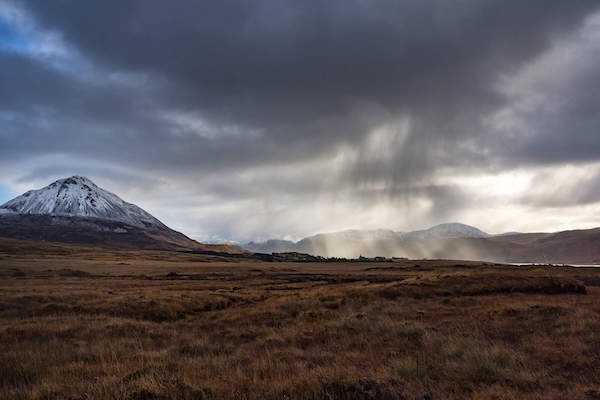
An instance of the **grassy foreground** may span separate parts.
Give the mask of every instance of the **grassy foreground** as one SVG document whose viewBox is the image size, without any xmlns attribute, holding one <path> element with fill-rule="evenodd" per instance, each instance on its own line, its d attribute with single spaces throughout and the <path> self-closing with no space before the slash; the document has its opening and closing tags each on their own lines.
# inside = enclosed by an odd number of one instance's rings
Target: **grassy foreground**
<svg viewBox="0 0 600 400">
<path fill-rule="evenodd" d="M 600 399 L 600 270 L 548 267 L 515 267 L 448 261 L 409 261 L 401 263 L 287 264 L 253 262 L 190 254 L 28 243 L 1 239 L 0 244 L 0 399 L 465 399 Z"/>
</svg>

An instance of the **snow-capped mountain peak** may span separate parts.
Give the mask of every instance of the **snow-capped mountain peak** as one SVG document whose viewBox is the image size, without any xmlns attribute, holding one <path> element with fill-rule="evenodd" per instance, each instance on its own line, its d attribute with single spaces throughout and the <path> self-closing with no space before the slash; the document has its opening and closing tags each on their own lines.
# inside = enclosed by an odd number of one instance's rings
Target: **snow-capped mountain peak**
<svg viewBox="0 0 600 400">
<path fill-rule="evenodd" d="M 124 201 L 116 195 L 97 186 L 88 178 L 81 176 L 72 176 L 68 178 L 60 179 L 41 189 L 31 190 L 0 206 L 0 210 L 23 214 L 34 214 L 77 217 L 87 217 L 118 221 L 131 225 L 144 228 L 155 227 L 165 227 L 162 223 L 141 208 Z"/>
</svg>

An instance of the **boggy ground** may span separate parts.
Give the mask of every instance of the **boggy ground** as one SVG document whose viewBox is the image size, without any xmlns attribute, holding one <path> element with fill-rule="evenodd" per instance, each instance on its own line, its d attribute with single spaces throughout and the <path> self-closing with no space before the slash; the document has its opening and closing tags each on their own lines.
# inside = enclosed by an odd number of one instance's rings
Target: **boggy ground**
<svg viewBox="0 0 600 400">
<path fill-rule="evenodd" d="M 0 239 L 0 399 L 488 399 L 600 399 L 600 270 L 550 267 L 514 267 L 480 263 L 441 261 L 409 261 L 400 263 L 276 264 L 181 253 L 33 243 Z"/>
</svg>

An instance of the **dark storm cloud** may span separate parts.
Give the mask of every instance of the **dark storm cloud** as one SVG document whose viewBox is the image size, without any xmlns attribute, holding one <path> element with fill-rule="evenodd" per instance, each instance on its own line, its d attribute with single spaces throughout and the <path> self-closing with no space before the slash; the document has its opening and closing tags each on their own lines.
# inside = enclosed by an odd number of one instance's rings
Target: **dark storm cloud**
<svg viewBox="0 0 600 400">
<path fill-rule="evenodd" d="M 531 131 L 512 143 L 509 159 L 517 158 L 519 162 L 533 164 L 555 164 L 567 162 L 585 162 L 600 160 L 600 91 L 594 87 L 600 80 L 600 70 L 596 70 L 577 83 L 572 85 L 566 93 L 561 93 L 558 99 L 550 101 L 551 106 L 528 117 L 533 121 L 532 125 L 525 128 Z M 598 65 L 600 61 L 600 56 L 595 59 L 594 64 Z"/>
<path fill-rule="evenodd" d="M 501 100 L 491 91 L 490 82 L 501 72 L 510 71 L 546 48 L 554 37 L 572 28 L 598 4 L 594 1 L 541 1 L 513 2 L 489 1 L 381 1 L 308 2 L 236 1 L 210 2 L 183 1 L 168 5 L 161 1 L 53 2 L 32 2 L 29 8 L 43 27 L 60 32 L 66 40 L 86 55 L 114 70 L 146 72 L 173 82 L 161 95 L 162 107 L 195 111 L 217 125 L 232 124 L 240 126 L 241 131 L 256 129 L 264 131 L 266 146 L 271 140 L 291 147 L 291 153 L 311 153 L 321 146 L 331 147 L 346 141 L 354 143 L 385 116 L 375 114 L 358 117 L 361 107 L 375 107 L 382 113 L 406 113 L 416 117 L 415 144 L 455 140 L 457 136 L 478 134 L 477 115 Z"/>
<path fill-rule="evenodd" d="M 388 196 L 399 207 L 409 207 L 412 198 L 428 198 L 433 204 L 432 218 L 443 218 L 451 210 L 470 203 L 463 189 L 433 182 L 442 168 L 464 171 L 573 160 L 583 155 L 587 161 L 600 159 L 597 130 L 597 94 L 576 95 L 560 115 L 551 115 L 532 126 L 522 124 L 514 130 L 530 132 L 508 140 L 482 123 L 482 118 L 506 107 L 514 100 L 497 89 L 498 78 L 512 75 L 579 28 L 599 6 L 597 1 L 530 0 L 525 2 L 497 0 L 429 1 L 223 1 L 215 2 L 146 0 L 87 2 L 71 0 L 13 2 L 31 17 L 37 34 L 58 36 L 71 54 L 66 67 L 34 52 L 0 49 L 0 155 L 3 168 L 19 160 L 51 155 L 64 156 L 65 172 L 74 166 L 114 176 L 157 175 L 189 182 L 191 193 L 210 193 L 212 201 L 219 198 L 256 199 L 268 193 L 295 199 L 290 205 L 317 193 L 353 190 L 356 201 L 368 205 Z M 37 165 L 21 175 L 51 175 L 62 167 Z M 586 71 L 576 85 L 581 89 L 598 80 L 595 71 Z M 299 173 L 285 169 L 292 165 L 302 169 Z M 329 165 L 326 160 L 337 156 L 339 160 Z M 571 113 L 577 121 L 564 117 Z"/>
</svg>

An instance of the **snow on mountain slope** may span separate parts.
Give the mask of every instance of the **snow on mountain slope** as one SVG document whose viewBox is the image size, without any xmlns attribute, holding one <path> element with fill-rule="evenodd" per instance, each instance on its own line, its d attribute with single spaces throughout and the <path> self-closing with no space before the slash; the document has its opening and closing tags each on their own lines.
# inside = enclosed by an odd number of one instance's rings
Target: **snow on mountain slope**
<svg viewBox="0 0 600 400">
<path fill-rule="evenodd" d="M 74 176 L 67 178 L 61 179 L 39 190 L 31 190 L 0 206 L 3 213 L 12 212 L 22 214 L 32 214 L 77 217 L 88 217 L 116 221 L 142 228 L 166 228 L 161 222 L 142 209 L 132 204 L 126 202 L 114 194 L 99 187 L 90 180 L 82 176 Z"/>
</svg>

